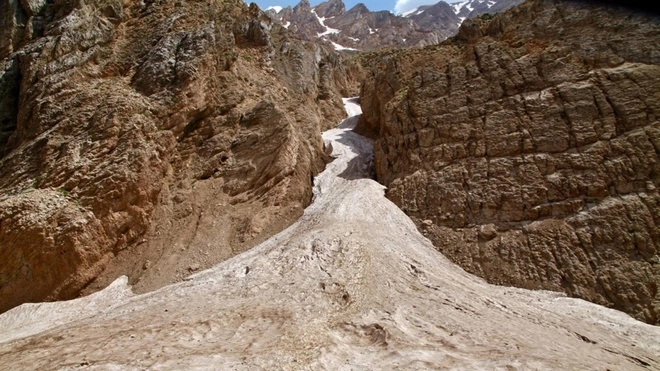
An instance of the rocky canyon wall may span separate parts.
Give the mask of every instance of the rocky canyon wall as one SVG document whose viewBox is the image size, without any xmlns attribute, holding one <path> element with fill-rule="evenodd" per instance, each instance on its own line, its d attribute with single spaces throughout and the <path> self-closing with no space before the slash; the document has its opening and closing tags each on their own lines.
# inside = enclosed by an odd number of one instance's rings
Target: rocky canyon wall
<svg viewBox="0 0 660 371">
<path fill-rule="evenodd" d="M 467 20 L 456 37 L 435 47 L 382 53 L 362 89 L 363 116 L 359 129 L 375 137 L 375 160 L 378 179 L 388 187 L 387 196 L 409 214 L 440 251 L 467 270 L 497 284 L 562 291 L 574 296 L 619 309 L 647 322 L 658 324 L 660 311 L 659 205 L 660 161 L 660 49 L 658 45 L 659 18 L 625 9 L 597 7 L 593 4 L 534 0 L 490 19 Z"/>
<path fill-rule="evenodd" d="M 340 57 L 316 44 L 300 42 L 254 6 L 249 7 L 241 0 L 207 1 L 183 0 L 143 1 L 102 0 L 24 1 L 11 0 L 0 3 L 0 257 L 0 312 L 24 302 L 70 298 L 101 287 L 122 274 L 128 274 L 137 291 L 154 289 L 232 256 L 281 229 L 297 218 L 311 198 L 311 178 L 326 165 L 320 132 L 344 116 L 339 91 L 351 90 L 342 74 Z"/>
</svg>

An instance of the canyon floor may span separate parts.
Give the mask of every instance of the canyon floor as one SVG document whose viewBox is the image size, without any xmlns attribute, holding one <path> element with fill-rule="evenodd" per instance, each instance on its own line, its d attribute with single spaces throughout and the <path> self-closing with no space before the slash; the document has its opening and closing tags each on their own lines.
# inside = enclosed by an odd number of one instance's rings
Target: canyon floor
<svg viewBox="0 0 660 371">
<path fill-rule="evenodd" d="M 491 285 L 449 262 L 415 227 L 412 221 L 384 196 L 384 187 L 371 178 L 372 147 L 368 140 L 351 131 L 361 110 L 354 99 L 345 99 L 349 119 L 322 136 L 334 159 L 315 180 L 314 201 L 296 223 L 253 249 L 178 283 L 149 293 L 134 295 L 123 277 L 104 290 L 72 301 L 23 305 L 0 315 L 0 364 L 7 369 L 210 369 L 318 369 L 341 370 L 376 369 L 615 369 L 619 370 L 660 369 L 660 328 L 645 324 L 620 312 L 552 292 L 527 290 Z"/>
</svg>

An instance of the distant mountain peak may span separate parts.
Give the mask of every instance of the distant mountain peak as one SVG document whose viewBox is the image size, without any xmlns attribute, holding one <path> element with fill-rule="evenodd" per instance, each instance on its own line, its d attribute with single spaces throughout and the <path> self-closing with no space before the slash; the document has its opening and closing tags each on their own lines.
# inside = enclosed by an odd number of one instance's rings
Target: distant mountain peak
<svg viewBox="0 0 660 371">
<path fill-rule="evenodd" d="M 397 14 L 400 16 L 404 17 L 408 17 L 419 11 L 420 11 L 420 7 L 419 7 Z"/>
<path fill-rule="evenodd" d="M 330 0 L 316 6 L 314 9 L 319 16 L 328 18 L 342 15 L 346 13 L 345 5 L 342 0 Z"/>
<path fill-rule="evenodd" d="M 328 0 L 312 7 L 308 0 L 301 0 L 294 8 L 270 7 L 267 14 L 293 32 L 304 38 L 311 40 L 321 39 L 326 40 L 338 50 L 368 50 L 386 47 L 400 47 L 421 46 L 436 44 L 457 33 L 459 27 L 465 19 L 475 17 L 485 13 L 492 13 L 504 10 L 518 4 L 524 0 L 467 0 L 451 3 L 441 1 L 432 5 L 424 5 L 397 15 L 387 11 L 371 12 L 364 3 L 358 3 L 348 10 L 342 0 Z M 497 3 L 497 8 L 490 9 Z"/>
<path fill-rule="evenodd" d="M 312 8 L 311 5 L 308 0 L 302 0 L 293 8 L 295 12 L 296 11 L 300 11 L 310 9 Z"/>
<path fill-rule="evenodd" d="M 370 12 L 370 11 L 367 6 L 363 3 L 359 3 L 349 10 L 349 12 L 356 12 L 363 13 Z"/>
</svg>

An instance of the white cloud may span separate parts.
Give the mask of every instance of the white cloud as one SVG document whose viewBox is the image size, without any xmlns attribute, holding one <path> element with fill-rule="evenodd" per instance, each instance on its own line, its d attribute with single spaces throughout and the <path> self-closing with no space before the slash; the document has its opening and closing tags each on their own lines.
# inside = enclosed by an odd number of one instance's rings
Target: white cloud
<svg viewBox="0 0 660 371">
<path fill-rule="evenodd" d="M 399 14 L 416 8 L 423 5 L 430 5 L 438 3 L 439 0 L 397 0 L 394 9 L 394 14 Z"/>
</svg>

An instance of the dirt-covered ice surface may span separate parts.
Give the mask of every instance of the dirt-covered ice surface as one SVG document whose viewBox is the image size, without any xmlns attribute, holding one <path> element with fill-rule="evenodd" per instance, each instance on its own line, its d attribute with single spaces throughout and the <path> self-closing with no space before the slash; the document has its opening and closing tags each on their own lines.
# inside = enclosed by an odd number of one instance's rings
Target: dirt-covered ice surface
<svg viewBox="0 0 660 371">
<path fill-rule="evenodd" d="M 346 370 L 375 369 L 611 369 L 615 370 L 660 369 L 660 328 L 644 324 L 622 313 L 553 293 L 493 286 L 460 270 L 437 252 L 400 210 L 383 197 L 383 187 L 369 178 L 370 142 L 350 131 L 354 120 L 349 119 L 323 136 L 336 158 L 316 180 L 315 200 L 298 222 L 254 249 L 177 284 L 143 295 L 133 295 L 121 279 L 100 293 L 69 302 L 23 305 L 0 316 L 0 364 L 3 369 L 67 369 L 86 368 L 109 369 L 212 369 L 235 370 L 273 369 Z M 347 99 L 348 114 L 359 114 L 359 107 Z"/>
</svg>

